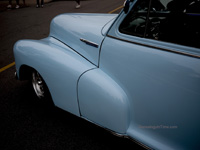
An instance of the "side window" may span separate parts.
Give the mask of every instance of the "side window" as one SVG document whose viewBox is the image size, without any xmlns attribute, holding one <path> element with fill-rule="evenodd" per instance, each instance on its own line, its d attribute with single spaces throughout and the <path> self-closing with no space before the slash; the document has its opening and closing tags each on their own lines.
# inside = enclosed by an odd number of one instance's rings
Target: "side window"
<svg viewBox="0 0 200 150">
<path fill-rule="evenodd" d="M 149 4 L 149 0 L 141 0 L 136 3 L 136 5 L 127 16 L 120 26 L 119 31 L 120 29 L 120 32 L 131 35 L 134 35 L 142 37 L 144 36 L 146 25 L 146 21 L 148 12 Z"/>
<path fill-rule="evenodd" d="M 143 36 L 142 37 L 169 42 L 185 45 L 195 47 L 200 47 L 200 0 L 151 0 L 150 6 L 146 13 L 146 17 L 143 24 L 138 24 L 138 26 L 132 26 L 132 23 L 137 21 L 137 17 L 134 17 L 131 21 L 130 16 L 136 16 L 140 13 L 137 9 L 142 1 L 135 6 L 137 7 L 132 9 L 135 11 L 131 11 L 127 16 L 121 25 L 119 31 L 123 33 L 131 35 L 138 36 L 138 28 L 140 31 L 142 27 Z M 131 26 L 131 29 L 127 30 L 126 29 Z"/>
</svg>

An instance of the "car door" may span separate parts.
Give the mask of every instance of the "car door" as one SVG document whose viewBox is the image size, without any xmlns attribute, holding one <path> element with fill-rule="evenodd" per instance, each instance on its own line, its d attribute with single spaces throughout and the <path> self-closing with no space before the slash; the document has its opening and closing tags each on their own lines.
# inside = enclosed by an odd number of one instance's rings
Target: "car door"
<svg viewBox="0 0 200 150">
<path fill-rule="evenodd" d="M 128 99 L 129 125 L 127 129 L 126 134 L 148 145 L 153 148 L 160 149 L 169 149 L 173 148 L 180 149 L 193 149 L 199 147 L 199 139 L 200 113 L 199 109 L 200 105 L 200 48 L 199 27 L 197 28 L 199 16 L 199 12 L 191 13 L 187 12 L 192 3 L 187 1 L 181 1 L 182 5 L 175 1 L 167 0 L 153 0 L 151 1 L 141 0 L 131 3 L 132 7 L 128 14 L 122 13 L 111 29 L 108 33 L 101 48 L 100 64 L 100 68 L 103 72 L 111 77 L 124 91 Z"/>
</svg>

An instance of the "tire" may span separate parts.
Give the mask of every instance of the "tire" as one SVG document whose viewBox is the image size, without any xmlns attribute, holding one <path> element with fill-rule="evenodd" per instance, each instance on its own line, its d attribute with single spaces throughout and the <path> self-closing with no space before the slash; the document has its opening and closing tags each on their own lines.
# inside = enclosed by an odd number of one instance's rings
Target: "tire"
<svg viewBox="0 0 200 150">
<path fill-rule="evenodd" d="M 45 103 L 49 106 L 54 106 L 49 90 L 45 82 L 40 74 L 35 70 L 33 70 L 31 76 L 31 81 L 34 92 L 38 98 L 40 100 Z"/>
</svg>

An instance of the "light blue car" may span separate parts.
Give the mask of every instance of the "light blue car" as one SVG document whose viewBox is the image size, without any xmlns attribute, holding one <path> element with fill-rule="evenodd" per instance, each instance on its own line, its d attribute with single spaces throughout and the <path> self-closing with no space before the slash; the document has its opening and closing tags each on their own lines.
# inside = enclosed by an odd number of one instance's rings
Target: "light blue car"
<svg viewBox="0 0 200 150">
<path fill-rule="evenodd" d="M 127 0 L 123 9 L 119 15 L 113 14 L 62 14 L 54 18 L 51 23 L 49 37 L 39 40 L 22 40 L 17 42 L 14 47 L 14 53 L 16 65 L 16 74 L 19 80 L 32 79 L 33 88 L 38 98 L 45 101 L 52 100 L 54 105 L 75 115 L 87 120 L 116 134 L 123 137 L 127 137 L 139 142 L 147 148 L 167 150 L 170 149 L 186 149 L 191 150 L 200 149 L 200 0 Z"/>
</svg>

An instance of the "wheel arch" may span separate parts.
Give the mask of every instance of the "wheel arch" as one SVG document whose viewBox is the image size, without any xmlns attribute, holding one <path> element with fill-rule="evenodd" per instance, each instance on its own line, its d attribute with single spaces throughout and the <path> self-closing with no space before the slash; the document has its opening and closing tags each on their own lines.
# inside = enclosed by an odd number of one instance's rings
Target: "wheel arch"
<svg viewBox="0 0 200 150">
<path fill-rule="evenodd" d="M 55 105 L 56 106 L 73 114 L 80 117 L 80 114 L 77 99 L 77 81 L 80 75 L 87 70 L 91 69 L 96 67 L 86 59 L 69 47 L 56 39 L 52 38 L 53 37 L 49 37 L 41 40 L 22 40 L 17 42 L 14 47 L 14 51 L 16 66 L 16 71 L 19 79 L 23 80 L 28 79 L 32 69 L 34 69 L 39 72 L 46 84 L 51 94 L 52 99 Z"/>
<path fill-rule="evenodd" d="M 30 66 L 24 64 L 20 66 L 19 71 L 19 77 L 18 75 L 19 80 L 28 80 L 32 82 L 31 79 L 32 81 L 32 73 L 35 71 L 39 73 L 40 75 L 40 72 L 36 69 Z M 47 83 L 41 74 L 42 79 L 44 82 L 46 88 L 46 92 L 47 92 L 46 96 L 43 98 L 42 99 L 47 105 L 47 106 L 51 107 L 56 105 L 55 104 L 52 98 L 52 96 L 49 88 Z"/>
<path fill-rule="evenodd" d="M 30 80 L 31 78 L 31 74 L 34 69 L 35 71 L 35 69 L 29 66 L 24 64 L 25 65 L 21 65 L 19 69 L 18 76 L 19 80 Z"/>
</svg>

